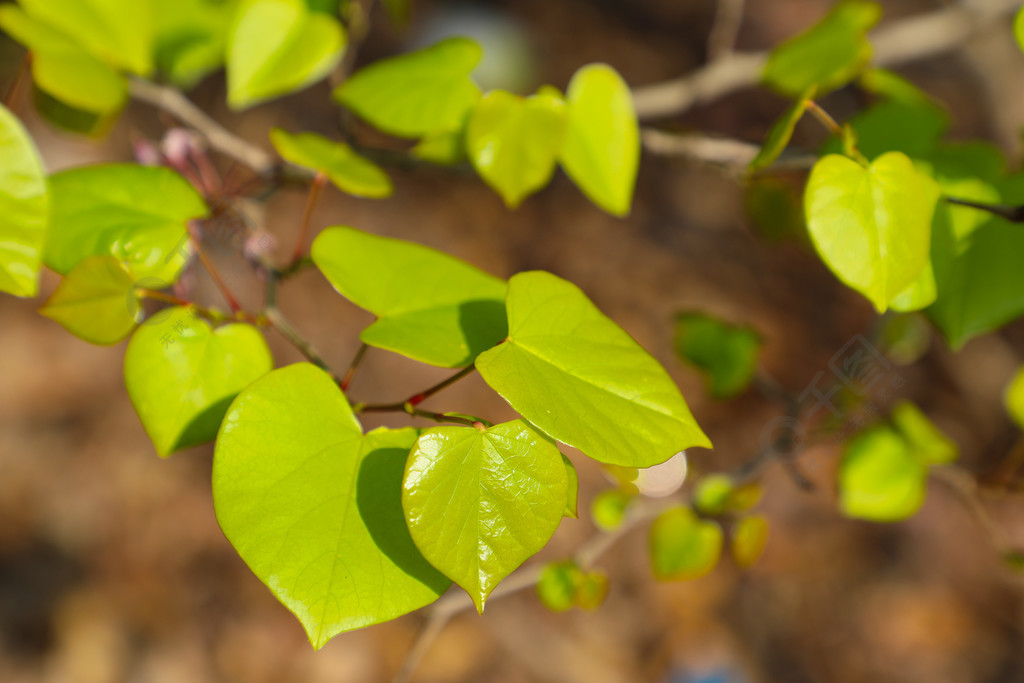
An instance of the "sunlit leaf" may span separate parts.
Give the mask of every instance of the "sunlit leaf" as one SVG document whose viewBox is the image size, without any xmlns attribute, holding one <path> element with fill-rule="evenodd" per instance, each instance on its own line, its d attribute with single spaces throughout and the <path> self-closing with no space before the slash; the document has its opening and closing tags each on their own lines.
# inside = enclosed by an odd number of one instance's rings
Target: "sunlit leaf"
<svg viewBox="0 0 1024 683">
<path fill-rule="evenodd" d="M 467 128 L 466 141 L 470 158 L 480 176 L 500 194 L 509 208 L 516 208 L 525 197 L 545 186 L 553 175 L 566 130 L 565 102 L 561 98 L 549 95 L 536 95 L 526 98 L 496 89 L 483 97 L 474 109 Z"/>
<path fill-rule="evenodd" d="M 770 130 L 766 139 L 758 153 L 749 166 L 750 171 L 756 171 L 769 166 L 776 161 L 789 144 L 796 126 L 805 113 L 810 102 L 817 91 L 817 85 L 812 85 L 777 119 Z"/>
<path fill-rule="evenodd" d="M 325 77 L 340 60 L 346 44 L 346 34 L 338 19 L 323 13 L 310 11 L 303 0 L 242 0 L 236 12 L 229 34 L 227 53 L 228 101 L 232 109 L 245 109 L 258 103 L 302 89 Z"/>
<path fill-rule="evenodd" d="M 425 561 L 413 543 L 401 511 L 401 484 L 407 455 L 417 436 L 415 429 L 377 430 L 364 435 L 344 396 L 330 376 L 310 364 L 296 364 L 272 372 L 242 391 L 229 409 L 217 442 L 213 471 L 214 504 L 221 529 L 250 568 L 301 622 L 316 649 L 339 633 L 386 621 L 435 601 L 451 583 Z"/>
<path fill-rule="evenodd" d="M 915 404 L 904 400 L 894 407 L 890 415 L 893 424 L 906 440 L 916 456 L 929 465 L 947 464 L 956 460 L 959 454 L 959 447 L 942 432 L 937 427 Z"/>
<path fill-rule="evenodd" d="M 690 508 L 676 507 L 663 512 L 651 525 L 649 542 L 651 566 L 655 577 L 659 580 L 690 580 L 702 577 L 712 571 L 719 559 L 723 543 L 723 536 L 720 526 L 714 522 L 699 519 Z"/>
<path fill-rule="evenodd" d="M 389 196 L 392 192 L 391 182 L 385 172 L 372 162 L 357 153 L 345 143 L 333 141 L 313 133 L 290 134 L 278 127 L 270 132 L 271 142 L 282 158 L 299 166 L 324 173 L 336 187 L 346 193 L 361 197 L 381 198 Z"/>
<path fill-rule="evenodd" d="M 1021 369 L 1008 387 L 1006 395 L 1006 403 L 1007 409 L 1010 415 L 1019 426 L 1024 430 L 1024 369 Z"/>
<path fill-rule="evenodd" d="M 549 609 L 556 612 L 565 612 L 576 605 L 576 594 L 579 586 L 583 579 L 584 573 L 574 561 L 551 563 L 545 566 L 538 581 L 536 588 L 539 599 Z"/>
<path fill-rule="evenodd" d="M 125 164 L 109 164 L 82 167 L 58 173 L 50 178 L 51 208 L 51 229 L 44 254 L 46 265 L 64 275 L 86 256 L 108 254 L 127 264 L 138 278 L 155 278 L 167 284 L 173 281 L 192 254 L 187 231 L 187 221 L 206 215 L 207 208 L 202 198 L 184 178 L 168 168 Z"/>
<path fill-rule="evenodd" d="M 49 202 L 46 176 L 40 156 L 32 139 L 16 116 L 4 106 L 0 105 L 0 221 L 0 291 L 22 297 L 34 297 L 37 293 L 43 248 L 47 233 Z"/>
<path fill-rule="evenodd" d="M 720 515 L 729 508 L 729 501 L 735 489 L 735 484 L 730 476 L 723 474 L 712 474 L 701 478 L 696 485 L 693 498 L 694 507 L 703 514 L 712 515 Z"/>
<path fill-rule="evenodd" d="M 175 0 L 154 2 L 156 33 L 156 61 L 159 68 L 174 84 L 184 89 L 189 89 L 200 81 L 203 77 L 221 67 L 225 60 L 227 37 L 237 0 Z"/>
<path fill-rule="evenodd" d="M 273 361 L 263 336 L 254 326 L 243 324 L 231 324 L 214 329 L 191 308 L 175 307 L 158 314 L 136 330 L 128 345 L 124 365 L 125 383 L 131 400 L 159 455 L 166 456 L 176 451 L 213 440 L 231 401 L 241 390 L 272 369 Z"/>
<path fill-rule="evenodd" d="M 617 528 L 622 524 L 628 507 L 634 496 L 624 491 L 617 489 L 610 489 L 601 492 L 593 500 L 591 506 L 591 516 L 595 526 L 605 531 L 611 531 Z"/>
<path fill-rule="evenodd" d="M 482 51 L 478 44 L 466 38 L 450 38 L 425 49 L 376 62 L 358 72 L 335 90 L 334 95 L 338 101 L 381 130 L 401 137 L 418 137 L 436 132 L 459 129 L 469 110 L 480 97 L 480 90 L 470 77 L 482 57 Z"/>
<path fill-rule="evenodd" d="M 932 218 L 939 195 L 938 186 L 929 178 L 919 173 L 908 158 L 898 151 L 883 155 L 866 167 L 840 155 L 827 155 L 815 165 L 805 191 L 805 206 L 810 234 L 819 255 L 840 280 L 866 296 L 880 312 L 918 278 L 928 262 Z"/>
<path fill-rule="evenodd" d="M 518 420 L 480 430 L 474 427 L 449 426 L 433 428 L 421 434 L 410 454 L 404 479 L 402 504 L 413 541 L 430 563 L 466 590 L 481 613 L 488 596 L 503 578 L 545 545 L 561 521 L 566 502 L 566 469 L 556 445 L 528 423 Z"/>
<path fill-rule="evenodd" d="M 499 343 L 507 333 L 504 302 L 506 283 L 448 255 L 418 244 L 372 235 L 347 227 L 334 227 L 323 231 L 313 243 L 312 258 L 329 282 L 347 299 L 378 316 L 378 320 L 362 332 L 361 340 L 369 345 L 393 351 L 423 362 L 444 367 L 457 367 L 470 364 L 479 353 Z"/>
<path fill-rule="evenodd" d="M 731 552 L 736 565 L 742 568 L 748 568 L 754 565 L 761 556 L 767 543 L 769 531 L 769 523 L 765 517 L 758 515 L 753 515 L 742 518 L 733 526 L 731 540 Z"/>
<path fill-rule="evenodd" d="M 56 321 L 77 337 L 94 344 L 107 345 L 119 342 L 130 334 L 139 319 L 141 307 L 134 289 L 135 278 L 123 264 L 111 255 L 86 257 L 70 271 L 40 310 L 41 314 Z"/>
<path fill-rule="evenodd" d="M 568 127 L 560 161 L 567 174 L 592 202 L 607 212 L 620 217 L 627 215 L 630 211 L 639 162 L 640 148 L 639 130 L 631 92 L 621 76 L 610 66 L 603 64 L 590 64 L 579 69 L 570 82 L 566 97 L 568 104 Z"/>
<path fill-rule="evenodd" d="M 890 427 L 879 426 L 861 433 L 846 444 L 839 472 L 840 507 L 846 516 L 882 522 L 905 519 L 916 513 L 924 501 L 926 486 L 927 464 L 915 455 L 908 441 Z"/>
</svg>

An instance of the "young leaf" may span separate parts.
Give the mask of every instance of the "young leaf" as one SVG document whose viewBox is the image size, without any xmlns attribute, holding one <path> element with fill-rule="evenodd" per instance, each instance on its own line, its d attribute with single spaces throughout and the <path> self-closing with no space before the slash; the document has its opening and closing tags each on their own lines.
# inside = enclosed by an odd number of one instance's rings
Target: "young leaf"
<svg viewBox="0 0 1024 683">
<path fill-rule="evenodd" d="M 545 566 L 537 583 L 536 589 L 538 597 L 547 608 L 555 612 L 565 612 L 576 605 L 576 595 L 579 587 L 583 580 L 584 573 L 576 563 L 571 561 L 550 563 Z"/>
<path fill-rule="evenodd" d="M 591 505 L 591 516 L 595 526 L 604 531 L 612 531 L 618 528 L 623 522 L 627 508 L 635 496 L 619 489 L 611 489 L 602 492 L 595 497 Z"/>
<path fill-rule="evenodd" d="M 236 4 L 234 0 L 222 1 L 200 0 L 175 0 L 174 2 L 154 2 L 156 33 L 156 62 L 161 71 L 176 85 L 184 89 L 189 89 L 195 85 L 205 76 L 222 66 L 225 58 L 227 36 Z"/>
<path fill-rule="evenodd" d="M 346 43 L 346 33 L 336 18 L 309 10 L 304 0 L 244 0 L 237 10 L 229 32 L 227 56 L 228 102 L 233 109 L 244 109 L 259 103 L 306 87 L 326 76 L 340 60 Z"/>
<path fill-rule="evenodd" d="M 815 164 L 805 191 L 805 207 L 810 235 L 820 256 L 841 281 L 866 296 L 880 312 L 918 278 L 928 261 L 932 217 L 939 195 L 939 189 L 932 180 L 916 171 L 910 160 L 900 152 L 884 154 L 866 167 L 838 154 L 826 156 Z"/>
<path fill-rule="evenodd" d="M 0 104 L 0 157 L 4 160 L 0 167 L 0 290 L 21 297 L 34 297 L 37 293 L 42 253 L 47 231 L 49 204 L 46 176 L 40 156 L 30 136 L 16 116 L 4 106 Z"/>
<path fill-rule="evenodd" d="M 481 614 L 488 596 L 503 578 L 545 545 L 558 526 L 566 505 L 566 469 L 555 443 L 520 419 L 481 430 L 473 427 L 447 426 L 424 431 L 410 454 L 404 478 L 402 505 L 412 538 L 428 561 L 467 591 Z"/>
<path fill-rule="evenodd" d="M 311 133 L 290 134 L 279 128 L 274 128 L 270 134 L 271 142 L 282 158 L 296 165 L 324 173 L 337 188 L 351 195 L 374 198 L 388 197 L 392 192 L 392 185 L 387 175 L 377 165 L 358 154 L 345 143 L 332 141 L 322 136 Z"/>
<path fill-rule="evenodd" d="M 664 369 L 621 328 L 601 313 L 576 286 L 549 273 L 537 271 L 517 274 L 509 282 L 507 301 L 509 332 L 506 342 L 479 355 L 476 364 L 484 380 L 524 417 L 557 440 L 577 448 L 600 462 L 631 467 L 645 467 L 661 463 L 690 446 L 710 447 L 710 443 L 697 424 L 678 389 Z"/>
<path fill-rule="evenodd" d="M 650 531 L 650 556 L 653 573 L 658 580 L 692 580 L 708 574 L 716 565 L 720 556 L 723 542 L 722 531 L 718 524 L 712 521 L 700 520 L 690 508 L 676 507 L 664 512 L 653 522 Z"/>
<path fill-rule="evenodd" d="M 606 574 L 599 570 L 584 573 L 576 588 L 575 597 L 576 605 L 582 609 L 590 611 L 598 608 L 604 602 L 609 590 L 609 582 Z"/>
<path fill-rule="evenodd" d="M 470 77 L 482 57 L 482 51 L 478 44 L 468 38 L 450 38 L 425 49 L 374 63 L 358 72 L 334 91 L 334 98 L 382 131 L 401 137 L 418 137 L 439 131 L 459 129 L 472 105 L 480 98 L 480 90 Z"/>
<path fill-rule="evenodd" d="M 499 343 L 507 333 L 504 302 L 506 283 L 448 255 L 418 244 L 371 235 L 348 227 L 334 227 L 323 231 L 312 244 L 312 258 L 329 282 L 347 299 L 378 316 L 378 320 L 362 332 L 361 339 L 368 345 L 393 351 L 422 362 L 443 367 L 459 367 L 471 364 L 479 353 Z"/>
<path fill-rule="evenodd" d="M 466 142 L 470 158 L 479 175 L 499 193 L 509 208 L 516 208 L 523 199 L 546 185 L 552 177 L 565 134 L 566 125 L 565 102 L 559 97 L 546 94 L 524 98 L 497 89 L 483 97 L 474 109 L 468 124 Z"/>
<path fill-rule="evenodd" d="M 109 345 L 119 342 L 130 334 L 139 319 L 140 305 L 134 290 L 135 278 L 123 264 L 111 255 L 88 256 L 71 270 L 40 310 L 41 314 L 54 320 L 77 337 L 94 344 Z"/>
<path fill-rule="evenodd" d="M 78 109 L 101 115 L 111 114 L 121 109 L 128 97 L 126 79 L 113 68 L 93 56 L 65 34 L 37 20 L 15 5 L 6 4 L 0 7 L 0 27 L 28 48 L 32 54 L 32 73 L 34 82 L 39 88 L 59 101 Z"/>
<path fill-rule="evenodd" d="M 694 508 L 706 515 L 719 515 L 725 512 L 729 507 L 730 499 L 737 487 L 732 478 L 724 474 L 711 474 L 701 478 L 697 483 L 693 498 Z"/>
<path fill-rule="evenodd" d="M 33 19 L 63 34 L 78 44 L 91 55 L 111 66 L 124 69 L 143 76 L 148 75 L 153 69 L 152 59 L 154 35 L 153 13 L 152 4 L 148 2 L 120 2 L 116 0 L 19 0 L 20 4 Z"/>
<path fill-rule="evenodd" d="M 817 86 L 823 94 L 846 84 L 868 65 L 872 52 L 865 33 L 876 24 L 881 15 L 881 8 L 877 3 L 858 0 L 842 0 L 817 24 L 804 33 L 783 43 L 774 49 L 767 62 L 763 76 L 765 84 L 785 95 L 796 97 L 812 86 Z"/>
<path fill-rule="evenodd" d="M 434 132 L 426 135 L 410 150 L 410 154 L 415 158 L 441 165 L 453 165 L 466 161 L 465 136 L 465 131 L 462 127 L 456 130 L 447 130 Z"/>
<path fill-rule="evenodd" d="M 731 543 L 731 550 L 733 558 L 737 566 L 744 569 L 753 566 L 761 556 L 766 545 L 769 531 L 769 522 L 761 515 L 752 515 L 743 518 L 736 523 L 732 530 Z"/>
<path fill-rule="evenodd" d="M 313 646 L 318 649 L 337 634 L 393 619 L 435 601 L 451 583 L 424 560 L 413 543 L 401 511 L 401 482 L 407 456 L 418 434 L 414 429 L 376 430 L 364 436 L 343 394 L 327 374 L 309 364 L 296 364 L 271 372 L 241 392 L 228 411 L 217 441 L 213 471 L 213 495 L 217 518 L 224 533 L 251 570 L 302 623 Z"/>
<path fill-rule="evenodd" d="M 749 171 L 756 171 L 767 167 L 776 161 L 789 144 L 796 126 L 806 111 L 809 104 L 817 92 L 817 85 L 812 85 L 794 102 L 772 126 L 764 143 L 756 156 L 749 165 Z"/>
<path fill-rule="evenodd" d="M 1024 367 L 1017 374 L 1007 389 L 1006 398 L 1006 404 L 1008 412 L 1012 419 L 1024 430 Z"/>
<path fill-rule="evenodd" d="M 914 454 L 908 442 L 891 428 L 882 426 L 873 428 L 860 434 L 846 444 L 839 472 L 840 506 L 844 514 L 850 517 L 882 522 L 902 520 L 915 514 L 922 504 L 925 496 L 927 465 Z"/>
<path fill-rule="evenodd" d="M 898 151 L 915 158 L 926 155 L 937 145 L 949 125 L 949 117 L 945 110 L 930 102 L 883 101 L 873 105 L 852 118 L 848 123 L 857 137 L 857 148 L 867 159 L 874 159 L 888 152 Z M 822 147 L 821 154 L 842 153 L 843 142 L 834 136 Z"/>
<path fill-rule="evenodd" d="M 891 418 L 893 424 L 906 440 L 915 455 L 926 464 L 931 465 L 947 464 L 956 460 L 959 454 L 958 446 L 936 427 L 922 411 L 911 402 L 903 401 L 892 409 Z"/>
<path fill-rule="evenodd" d="M 1024 7 L 1022 7 L 1015 17 L 1014 26 L 1014 34 L 1018 44 L 1024 50 Z"/>
<path fill-rule="evenodd" d="M 191 255 L 186 225 L 188 221 L 206 215 L 207 208 L 202 198 L 186 180 L 170 169 L 129 164 L 109 164 L 83 167 L 58 173 L 50 178 L 51 210 L 51 227 L 44 254 L 45 265 L 64 275 L 86 256 L 109 254 L 126 263 L 138 278 L 155 278 L 168 283 L 174 280 Z"/>
<path fill-rule="evenodd" d="M 750 327 L 733 325 L 700 313 L 684 313 L 676 317 L 675 349 L 680 358 L 698 368 L 705 375 L 711 396 L 720 399 L 727 399 L 738 395 L 747 389 L 755 374 L 761 342 L 760 335 Z"/>
<path fill-rule="evenodd" d="M 630 90 L 619 74 L 607 64 L 590 64 L 579 69 L 572 78 L 567 91 L 568 113 L 568 127 L 560 161 L 567 174 L 592 202 L 604 210 L 616 216 L 625 217 L 630 211 L 640 156 L 639 129 Z"/>
<path fill-rule="evenodd" d="M 572 462 L 562 453 L 562 458 L 565 465 L 567 480 L 567 493 L 566 506 L 562 516 L 576 519 L 578 516 L 578 474 Z"/>
<path fill-rule="evenodd" d="M 175 307 L 160 313 L 138 329 L 129 342 L 124 361 L 125 384 L 130 398 L 159 455 L 165 457 L 176 451 L 213 440 L 231 401 L 241 390 L 272 369 L 273 361 L 263 336 L 254 326 L 243 324 L 230 324 L 214 330 L 190 308 Z"/>
</svg>

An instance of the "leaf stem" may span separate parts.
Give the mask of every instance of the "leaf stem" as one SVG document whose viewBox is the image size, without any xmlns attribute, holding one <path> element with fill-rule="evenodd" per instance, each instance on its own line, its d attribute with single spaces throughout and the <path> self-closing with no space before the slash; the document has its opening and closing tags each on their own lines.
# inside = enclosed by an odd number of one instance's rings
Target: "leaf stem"
<svg viewBox="0 0 1024 683">
<path fill-rule="evenodd" d="M 271 305 L 265 308 L 264 313 L 269 326 L 273 328 L 295 347 L 308 360 L 316 366 L 334 376 L 333 371 L 311 344 L 296 329 L 292 324 L 286 320 L 275 306 Z"/>
<path fill-rule="evenodd" d="M 475 365 L 471 364 L 455 373 L 455 374 L 420 393 L 413 396 L 408 399 L 409 403 L 415 406 L 428 398 L 467 376 L 475 370 Z"/>
<path fill-rule="evenodd" d="M 369 347 L 366 343 L 361 343 L 340 384 L 342 390 L 346 391 L 363 359 Z"/>
<path fill-rule="evenodd" d="M 302 260 L 304 252 L 304 245 L 306 240 L 313 211 L 320 194 L 326 182 L 327 178 L 323 171 L 318 171 L 315 176 L 311 185 L 304 211 L 300 228 L 291 260 L 292 265 L 296 264 Z"/>
<path fill-rule="evenodd" d="M 14 102 L 29 71 L 32 57 L 30 52 L 26 52 L 17 71 L 15 78 L 6 94 L 4 101 L 4 106 L 13 111 L 14 107 Z"/>
<path fill-rule="evenodd" d="M 428 398 L 467 376 L 475 370 L 475 365 L 471 364 L 447 378 L 423 391 L 413 395 L 402 401 L 383 404 L 369 404 L 361 403 L 357 404 L 358 412 L 404 412 L 434 419 L 435 416 L 443 414 L 426 411 L 417 411 L 416 406 Z M 361 348 L 353 362 L 353 366 L 357 365 L 364 350 Z M 459 419 L 460 423 L 474 424 L 472 420 L 467 421 Z M 350 374 L 354 371 L 351 367 L 349 373 L 346 373 L 346 380 L 350 378 Z M 478 420 L 489 425 L 492 423 L 482 420 Z"/>
<path fill-rule="evenodd" d="M 193 239 L 192 242 L 198 256 L 204 267 L 211 277 L 218 289 L 224 297 L 233 313 L 238 313 L 242 308 L 235 297 L 222 278 L 197 239 Z"/>
<path fill-rule="evenodd" d="M 1010 222 L 1017 223 L 1024 223 L 1024 206 L 1018 206 L 996 205 L 989 204 L 951 197 L 945 197 L 946 202 L 950 204 L 971 208 L 987 212 Z"/>
</svg>

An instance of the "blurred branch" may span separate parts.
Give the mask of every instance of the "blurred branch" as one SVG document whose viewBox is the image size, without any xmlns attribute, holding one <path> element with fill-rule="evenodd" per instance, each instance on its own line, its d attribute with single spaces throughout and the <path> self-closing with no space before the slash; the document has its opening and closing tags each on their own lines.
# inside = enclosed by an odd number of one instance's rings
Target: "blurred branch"
<svg viewBox="0 0 1024 683">
<path fill-rule="evenodd" d="M 929 57 L 955 48 L 984 29 L 1020 9 L 1020 0 L 976 0 L 963 5 L 945 8 L 887 24 L 869 35 L 875 53 L 873 63 L 878 66 L 893 66 Z M 633 92 L 636 110 L 639 118 L 648 119 L 678 115 L 696 105 L 706 103 L 758 83 L 769 52 L 730 53 L 685 76 L 664 82 L 635 88 Z"/>
<path fill-rule="evenodd" d="M 130 94 L 136 99 L 147 103 L 170 114 L 202 135 L 212 148 L 240 162 L 260 174 L 269 173 L 276 165 L 274 158 L 263 150 L 228 130 L 198 107 L 177 89 L 137 78 L 132 78 L 129 82 Z"/>
<path fill-rule="evenodd" d="M 745 6 L 745 0 L 717 0 L 716 11 L 708 39 L 707 56 L 709 63 L 725 57 L 733 52 L 742 23 Z"/>
<path fill-rule="evenodd" d="M 745 173 L 748 166 L 760 150 L 760 145 L 734 139 L 714 137 L 698 134 L 673 134 L 650 128 L 643 128 L 642 133 L 642 140 L 644 148 L 651 153 L 664 156 L 679 157 L 698 162 L 722 167 L 736 174 Z M 811 168 L 817 159 L 814 154 L 792 153 L 787 152 L 770 167 L 775 170 L 805 170 Z"/>
</svg>

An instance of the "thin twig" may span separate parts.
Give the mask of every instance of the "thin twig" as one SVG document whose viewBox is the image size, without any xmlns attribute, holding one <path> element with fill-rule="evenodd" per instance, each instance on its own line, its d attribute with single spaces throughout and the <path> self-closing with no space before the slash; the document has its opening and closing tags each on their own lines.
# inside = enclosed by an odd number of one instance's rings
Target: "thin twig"
<svg viewBox="0 0 1024 683">
<path fill-rule="evenodd" d="M 291 264 L 296 264 L 302 259 L 305 249 L 305 244 L 313 212 L 318 198 L 327 180 L 327 176 L 322 171 L 318 171 L 315 176 L 311 185 L 304 210 L 299 232 L 291 260 Z"/>
<path fill-rule="evenodd" d="M 369 347 L 366 343 L 361 343 L 340 384 L 342 390 L 346 392 Z"/>
<path fill-rule="evenodd" d="M 649 152 L 660 156 L 677 157 L 722 168 L 732 175 L 739 175 L 746 172 L 749 165 L 758 154 L 760 147 L 755 144 L 739 140 L 695 134 L 673 134 L 650 128 L 643 128 L 642 133 L 643 147 Z M 785 152 L 771 167 L 774 171 L 791 170 L 807 170 L 818 160 L 816 155 L 797 152 Z"/>
<path fill-rule="evenodd" d="M 214 282 L 218 289 L 224 297 L 233 313 L 239 312 L 242 308 L 238 301 L 220 275 L 215 266 L 209 258 L 202 247 L 197 240 L 193 240 L 193 245 L 200 260 Z"/>
<path fill-rule="evenodd" d="M 709 62 L 725 57 L 733 52 L 742 23 L 745 6 L 745 0 L 717 0 L 715 15 L 708 39 L 707 56 Z"/>
<path fill-rule="evenodd" d="M 952 204 L 971 208 L 987 212 L 1010 222 L 1017 223 L 1024 223 L 1024 206 L 1017 206 L 995 205 L 989 204 L 951 197 L 946 197 L 946 202 Z"/>
<path fill-rule="evenodd" d="M 311 344 L 284 318 L 276 307 L 268 307 L 264 311 L 268 324 L 286 339 L 312 363 L 333 376 L 333 371 Z"/>
<path fill-rule="evenodd" d="M 25 80 L 31 67 L 31 61 L 32 57 L 30 52 L 26 52 L 22 60 L 15 77 L 4 99 L 4 106 L 11 110 L 14 110 L 15 100 L 20 90 L 22 84 Z"/>
<path fill-rule="evenodd" d="M 401 411 L 408 412 L 408 406 L 414 407 L 423 401 L 465 377 L 475 370 L 475 365 L 470 364 L 453 375 L 430 387 L 401 401 L 383 404 L 360 404 L 361 410 L 365 412 L 394 412 Z"/>
<path fill-rule="evenodd" d="M 168 113 L 194 129 L 204 137 L 212 148 L 237 160 L 260 174 L 269 173 L 276 165 L 273 157 L 256 146 L 228 130 L 198 107 L 179 91 L 171 87 L 161 85 L 142 79 L 133 77 L 129 81 L 129 91 L 134 98 L 147 103 Z"/>
<path fill-rule="evenodd" d="M 875 65 L 890 67 L 930 57 L 957 47 L 976 34 L 1020 9 L 1020 0 L 985 0 L 965 6 L 954 6 L 891 22 L 870 34 Z M 650 119 L 678 115 L 697 105 L 712 101 L 739 90 L 756 85 L 760 80 L 768 56 L 767 52 L 730 53 L 680 78 L 634 88 L 633 92 L 635 108 L 640 119 Z"/>
<path fill-rule="evenodd" d="M 930 468 L 929 474 L 945 484 L 955 493 L 980 526 L 991 546 L 1003 556 L 1011 548 L 1005 535 L 992 518 L 988 511 L 982 503 L 979 496 L 979 486 L 974 477 L 961 468 L 954 466 L 939 466 Z"/>
</svg>

